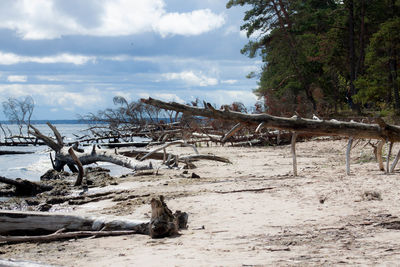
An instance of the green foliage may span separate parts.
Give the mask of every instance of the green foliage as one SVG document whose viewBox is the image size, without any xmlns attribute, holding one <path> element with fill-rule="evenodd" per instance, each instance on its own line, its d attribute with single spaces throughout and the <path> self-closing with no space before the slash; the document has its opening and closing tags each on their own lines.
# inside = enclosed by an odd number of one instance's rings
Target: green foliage
<svg viewBox="0 0 400 267">
<path fill-rule="evenodd" d="M 355 97 L 356 100 L 364 105 L 368 104 L 381 109 L 390 107 L 392 103 L 387 99 L 391 99 L 394 92 L 392 90 L 393 84 L 392 75 L 397 77 L 396 83 L 399 84 L 399 70 L 391 70 L 390 65 L 390 61 L 400 62 L 400 17 L 389 19 L 389 20 L 381 24 L 378 31 L 372 35 L 366 54 L 366 63 L 367 67 L 366 74 L 361 76 L 357 81 L 357 87 L 362 88 Z"/>
<path fill-rule="evenodd" d="M 249 41 L 240 52 L 250 57 L 261 57 L 264 63 L 257 88 L 255 92 L 259 97 L 263 97 L 270 112 L 279 113 L 298 111 L 306 113 L 313 112 L 327 113 L 344 107 L 349 103 L 358 103 L 362 109 L 373 109 L 378 111 L 395 107 L 400 110 L 399 83 L 398 67 L 400 60 L 400 0 L 384 0 L 380 1 L 364 0 L 357 1 L 351 0 L 340 1 L 328 0 L 230 0 L 227 4 L 227 8 L 238 6 L 248 6 L 241 29 L 246 31 Z M 257 33 L 257 39 L 252 35 Z M 254 77 L 253 73 L 248 77 Z"/>
</svg>

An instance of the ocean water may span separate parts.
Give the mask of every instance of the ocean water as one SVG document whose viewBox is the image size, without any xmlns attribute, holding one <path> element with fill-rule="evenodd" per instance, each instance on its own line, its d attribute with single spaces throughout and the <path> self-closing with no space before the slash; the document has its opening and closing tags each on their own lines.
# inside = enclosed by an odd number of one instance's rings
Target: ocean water
<svg viewBox="0 0 400 267">
<path fill-rule="evenodd" d="M 41 174 L 42 176 L 47 170 L 52 168 L 50 158 L 50 152 L 54 156 L 54 152 L 46 146 L 0 146 L 0 150 L 5 151 L 9 150 L 14 151 L 26 151 L 35 152 L 32 154 L 8 155 L 0 155 L 0 176 L 11 178 L 20 178 L 39 182 Z M 64 140 L 68 142 L 76 140 L 74 134 L 81 136 L 89 133 L 84 130 L 88 128 L 88 126 L 84 124 L 53 124 L 65 138 Z M 95 166 L 100 166 L 111 170 L 111 175 L 116 176 L 132 172 L 132 170 L 112 164 L 100 162 Z M 46 135 L 53 136 L 50 128 L 45 124 L 35 124 L 33 125 Z M 18 133 L 18 127 L 15 125 L 6 125 L 14 134 Z M 134 141 L 146 141 L 142 138 L 138 138 Z M 0 134 L 0 140 L 4 136 L 2 132 Z M 90 150 L 92 147 L 84 147 L 84 149 Z M 68 167 L 65 167 L 65 170 L 69 171 Z"/>
</svg>

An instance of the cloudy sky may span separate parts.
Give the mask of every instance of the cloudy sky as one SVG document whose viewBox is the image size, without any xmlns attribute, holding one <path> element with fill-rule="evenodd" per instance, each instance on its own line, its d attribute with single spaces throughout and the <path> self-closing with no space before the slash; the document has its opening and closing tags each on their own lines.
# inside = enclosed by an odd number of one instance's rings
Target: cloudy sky
<svg viewBox="0 0 400 267">
<path fill-rule="evenodd" d="M 0 102 L 5 101 L 9 97 L 17 97 L 32 96 L 35 102 L 34 119 L 75 119 L 77 114 L 84 114 L 113 106 L 112 97 L 119 95 L 131 100 L 149 96 L 165 100 L 187 102 L 197 97 L 217 105 L 240 101 L 249 106 L 257 101 L 251 90 L 256 87 L 256 80 L 250 80 L 244 77 L 250 72 L 259 70 L 261 62 L 257 59 L 250 59 L 240 54 L 240 50 L 247 41 L 246 35 L 239 30 L 245 9 L 236 7 L 231 9 L 225 9 L 226 0 L 62 0 L 0 0 Z M 0 120 L 5 119 L 0 111 Z"/>
</svg>

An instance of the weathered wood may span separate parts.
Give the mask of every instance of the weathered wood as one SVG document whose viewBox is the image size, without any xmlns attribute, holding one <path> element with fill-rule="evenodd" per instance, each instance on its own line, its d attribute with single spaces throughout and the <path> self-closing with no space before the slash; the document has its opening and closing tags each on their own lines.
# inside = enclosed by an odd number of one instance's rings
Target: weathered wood
<svg viewBox="0 0 400 267">
<path fill-rule="evenodd" d="M 384 144 L 384 141 L 382 140 L 381 139 L 378 143 L 377 148 L 377 152 L 376 154 L 379 167 L 379 168 L 381 171 L 385 171 L 384 165 L 383 162 L 382 152 Z"/>
<path fill-rule="evenodd" d="M 180 156 L 179 160 L 184 163 L 187 161 L 192 162 L 190 161 L 205 160 L 210 160 L 222 162 L 227 163 L 231 163 L 231 161 L 227 158 L 214 155 L 210 154 L 196 154 L 194 155 Z M 176 158 L 175 157 L 175 155 L 170 153 L 166 153 L 165 149 L 164 147 L 163 152 L 155 152 L 148 156 L 149 159 L 163 160 L 163 164 L 164 163 L 168 162 L 167 158 L 168 156 Z M 130 150 L 128 151 L 119 151 L 119 154 L 128 157 L 141 157 L 149 151 L 145 150 Z"/>
<path fill-rule="evenodd" d="M 215 193 L 225 194 L 234 193 L 251 192 L 259 192 L 268 190 L 272 190 L 276 188 L 277 187 L 265 187 L 261 188 L 247 189 L 238 190 L 228 191 L 215 191 Z"/>
<path fill-rule="evenodd" d="M 346 174 L 349 175 L 350 175 L 350 154 L 353 142 L 353 137 L 350 137 L 348 141 L 348 143 L 346 151 Z"/>
<path fill-rule="evenodd" d="M 199 155 L 195 155 L 181 156 L 179 159 L 184 162 L 189 161 L 199 160 L 201 159 L 217 161 L 227 163 L 232 163 L 229 159 L 222 157 L 209 154 L 197 154 Z"/>
<path fill-rule="evenodd" d="M 387 157 L 386 162 L 386 173 L 389 173 L 390 171 L 390 166 L 389 168 L 390 161 L 391 151 L 392 153 L 393 142 L 389 142 L 388 145 Z"/>
<path fill-rule="evenodd" d="M 255 131 L 255 133 L 259 133 L 260 131 L 264 126 L 264 122 L 261 122 L 257 127 Z"/>
<path fill-rule="evenodd" d="M 131 158 L 120 155 L 116 155 L 113 150 L 98 149 L 91 152 L 86 152 L 82 153 L 78 152 L 74 152 L 78 158 L 82 165 L 88 165 L 97 162 L 108 162 L 134 170 L 144 170 L 153 169 L 154 165 L 152 162 L 141 162 Z M 64 147 L 56 154 L 55 160 L 64 164 L 75 164 L 75 162 L 72 158 L 68 152 L 68 149 Z"/>
<path fill-rule="evenodd" d="M 292 161 L 293 169 L 293 175 L 296 176 L 297 176 L 297 164 L 296 149 L 295 147 L 296 143 L 297 133 L 294 132 L 292 135 L 291 144 Z"/>
<path fill-rule="evenodd" d="M 199 154 L 195 146 L 193 145 L 187 144 L 185 141 L 179 140 L 171 142 L 170 142 L 163 145 L 162 146 L 152 150 L 151 152 L 150 150 L 147 154 L 140 158 L 140 161 L 142 161 L 147 158 L 154 153 L 164 149 L 172 145 L 181 144 L 179 145 L 185 146 L 192 147 L 197 155 L 198 154 Z"/>
<path fill-rule="evenodd" d="M 131 169 L 136 170 L 145 170 L 154 168 L 152 162 L 140 162 L 136 160 L 116 154 L 111 151 L 107 150 L 97 150 L 93 149 L 91 153 L 83 152 L 74 152 L 77 158 L 82 165 L 86 165 L 91 164 L 97 162 L 108 162 Z M 37 129 L 32 126 L 30 127 L 35 131 L 30 133 L 34 135 L 39 139 L 40 139 L 56 152 L 54 162 L 54 167 L 56 171 L 61 171 L 65 165 L 72 166 L 77 163 L 76 162 L 68 151 L 68 148 L 64 147 L 62 141 L 61 136 L 57 130 L 53 125 L 51 128 L 57 137 L 57 142 L 51 138 L 44 135 Z"/>
<path fill-rule="evenodd" d="M 392 164 L 390 169 L 390 173 L 393 173 L 396 166 L 400 158 L 400 150 L 399 150 Z"/>
<path fill-rule="evenodd" d="M 124 231 L 78 231 L 62 233 L 58 231 L 54 233 L 46 235 L 34 236 L 0 236 L 0 243 L 13 243 L 11 244 L 26 242 L 49 242 L 58 240 L 75 238 L 82 237 L 99 237 L 114 236 L 123 235 L 138 234 L 137 230 L 126 230 Z"/>
<path fill-rule="evenodd" d="M 101 217 L 83 216 L 63 214 L 42 212 L 32 212 L 8 211 L 0 210 L 0 234 L 6 234 L 18 232 L 34 233 L 39 232 L 54 232 L 64 228 L 68 231 L 99 231 L 103 229 L 108 231 L 117 230 L 134 230 L 142 234 L 148 234 L 148 222 L 144 221 L 123 219 L 112 217 Z"/>
<path fill-rule="evenodd" d="M 82 183 L 83 178 L 84 174 L 84 170 L 82 164 L 77 156 L 75 155 L 74 150 L 72 147 L 68 149 L 68 152 L 71 157 L 75 163 L 78 167 L 79 172 L 75 183 L 74 185 L 76 186 L 80 186 Z"/>
<path fill-rule="evenodd" d="M 232 136 L 237 132 L 245 127 L 245 124 L 241 123 L 239 123 L 235 125 L 230 131 L 225 134 L 221 140 L 222 143 L 224 143 Z"/>
<path fill-rule="evenodd" d="M 172 212 L 167 206 L 164 200 L 164 196 L 160 196 L 159 199 L 153 198 L 151 201 L 151 205 L 152 211 L 151 220 L 149 226 L 149 233 L 152 238 L 160 238 L 164 237 L 177 235 L 179 229 L 186 228 L 188 218 L 188 214 L 184 212 L 177 211 L 173 215 Z"/>
<path fill-rule="evenodd" d="M 28 132 L 44 142 L 47 145 L 55 151 L 59 151 L 63 146 L 57 143 L 56 142 L 56 141 L 51 138 L 44 135 L 36 128 L 34 126 L 30 125 L 30 129 L 31 127 L 34 131 L 35 132 L 30 131 Z"/>
<path fill-rule="evenodd" d="M 152 198 L 151 203 L 152 214 L 151 221 L 128 220 L 124 218 L 83 216 L 66 214 L 39 212 L 31 212 L 9 211 L 0 210 L 0 234 L 5 235 L 9 235 L 17 233 L 31 234 L 40 233 L 53 233 L 62 229 L 66 231 L 91 231 L 89 235 L 100 235 L 102 231 L 133 231 L 137 234 L 149 234 L 153 238 L 158 238 L 176 235 L 179 229 L 187 228 L 188 214 L 184 212 L 177 211 L 173 214 L 164 201 L 164 197 L 160 195 L 159 199 Z M 4 237 L 0 237 L 0 241 L 8 241 Z M 18 239 L 8 239 L 11 241 L 17 241 Z M 101 232 L 92 232 L 94 231 L 101 231 Z"/>
<path fill-rule="evenodd" d="M 11 179 L 4 177 L 0 176 L 0 183 L 3 183 L 11 185 L 15 187 L 15 194 L 18 196 L 33 196 L 39 193 L 46 191 L 52 190 L 53 188 L 52 186 L 36 183 L 27 180 L 19 179 Z"/>
<path fill-rule="evenodd" d="M 64 144 L 63 139 L 61 135 L 55 126 L 54 126 L 49 122 L 46 123 L 53 132 L 56 138 L 57 142 L 60 146 L 64 146 Z"/>
<path fill-rule="evenodd" d="M 394 142 L 400 141 L 400 127 L 384 123 L 382 119 L 377 119 L 378 124 L 371 124 L 352 122 L 344 122 L 333 120 L 328 121 L 324 120 L 316 120 L 300 118 L 288 118 L 273 116 L 266 114 L 246 114 L 232 111 L 225 109 L 224 111 L 213 108 L 211 104 L 207 104 L 206 108 L 193 107 L 173 102 L 169 103 L 150 98 L 148 99 L 142 99 L 142 102 L 165 109 L 180 112 L 191 115 L 207 117 L 225 120 L 234 121 L 257 125 L 263 122 L 265 127 L 284 130 L 294 131 L 298 133 L 310 133 L 316 136 L 337 136 L 373 139 L 388 140 Z"/>
</svg>

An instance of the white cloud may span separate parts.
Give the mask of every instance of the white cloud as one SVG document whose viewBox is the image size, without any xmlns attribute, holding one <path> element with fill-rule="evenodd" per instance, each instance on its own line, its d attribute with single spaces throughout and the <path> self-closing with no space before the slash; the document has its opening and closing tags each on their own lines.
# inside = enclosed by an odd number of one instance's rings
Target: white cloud
<svg viewBox="0 0 400 267">
<path fill-rule="evenodd" d="M 218 28 L 226 22 L 223 14 L 216 14 L 208 9 L 201 9 L 183 13 L 167 13 L 164 0 L 79 0 L 6 0 L 2 0 L 0 4 L 0 27 L 16 31 L 18 35 L 24 39 L 53 39 L 66 35 L 118 36 L 135 34 L 153 31 L 163 36 L 178 34 L 183 35 L 197 35 Z"/>
<path fill-rule="evenodd" d="M 239 81 L 235 80 L 229 79 L 231 80 L 222 80 L 221 83 L 224 84 L 228 84 L 232 85 L 237 83 Z"/>
<path fill-rule="evenodd" d="M 10 75 L 7 77 L 7 81 L 10 82 L 26 82 L 27 80 L 27 76 L 21 75 Z"/>
<path fill-rule="evenodd" d="M 154 96 L 154 98 L 157 98 L 166 101 L 172 101 L 180 103 L 185 103 L 185 101 L 179 97 L 179 96 L 175 94 L 163 93 L 155 93 Z"/>
<path fill-rule="evenodd" d="M 237 101 L 243 103 L 246 107 L 252 106 L 257 102 L 257 98 L 251 91 L 241 90 L 212 90 L 214 91 L 200 92 L 202 91 L 194 92 L 195 96 L 197 97 L 211 103 L 215 103 L 218 107 L 225 104 L 230 104 Z"/>
<path fill-rule="evenodd" d="M 37 77 L 35 78 L 41 81 L 55 82 L 59 82 L 63 80 L 62 79 L 60 76 L 55 76 L 44 75 L 40 75 L 36 76 Z"/>
<path fill-rule="evenodd" d="M 12 53 L 6 53 L 0 52 L 0 65 L 9 65 L 21 63 L 27 63 L 31 62 L 36 63 L 66 63 L 70 64 L 81 65 L 86 63 L 90 61 L 95 62 L 96 58 L 92 56 L 77 55 L 69 54 L 65 53 L 52 56 L 36 57 L 38 56 L 23 56 Z"/>
<path fill-rule="evenodd" d="M 215 15 L 211 10 L 207 9 L 198 10 L 188 13 L 168 13 L 163 15 L 159 20 L 153 27 L 156 31 L 160 33 L 163 37 L 176 34 L 181 35 L 198 35 L 212 30 L 218 28 L 224 24 L 226 19 L 221 15 Z"/>
<path fill-rule="evenodd" d="M 236 34 L 240 32 L 240 27 L 240 26 L 231 25 L 227 27 L 226 26 L 224 33 L 224 35 Z M 241 38 L 242 36 L 242 34 L 240 33 Z"/>
<path fill-rule="evenodd" d="M 93 106 L 101 105 L 104 101 L 103 96 L 99 90 L 95 88 L 86 88 L 78 92 L 68 92 L 65 86 L 59 85 L 31 84 L 4 84 L 0 86 L 0 93 L 4 98 L 11 97 L 31 96 L 38 103 L 42 105 L 47 105 L 53 107 L 62 108 L 66 110 L 72 110 L 76 108 L 87 108 Z"/>
<path fill-rule="evenodd" d="M 33 62 L 42 63 L 68 63 L 77 65 L 81 65 L 86 63 L 89 61 L 95 62 L 95 57 L 90 56 L 76 55 L 68 54 L 64 53 L 57 55 L 53 56 L 39 57 L 28 57 L 28 61 L 29 59 Z"/>
<path fill-rule="evenodd" d="M 167 80 L 181 80 L 185 82 L 185 83 L 189 85 L 200 86 L 204 87 L 205 86 L 210 86 L 217 85 L 218 83 L 218 79 L 206 76 L 201 73 L 196 74 L 192 71 L 182 71 L 184 72 L 174 73 L 165 73 L 161 76 Z"/>
</svg>

